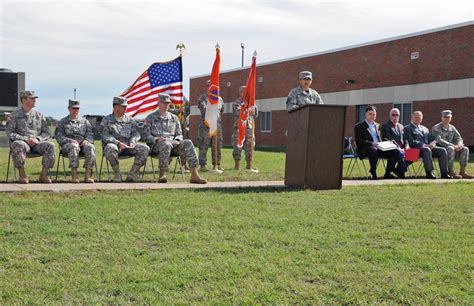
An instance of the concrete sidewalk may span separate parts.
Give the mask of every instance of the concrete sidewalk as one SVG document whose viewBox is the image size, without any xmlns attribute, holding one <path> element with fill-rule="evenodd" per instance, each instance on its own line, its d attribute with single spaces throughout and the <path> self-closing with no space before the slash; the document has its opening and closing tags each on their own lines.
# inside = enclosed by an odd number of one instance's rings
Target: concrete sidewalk
<svg viewBox="0 0 474 306">
<path fill-rule="evenodd" d="M 115 183 L 103 182 L 91 184 L 79 183 L 81 184 L 63 183 L 43 184 L 33 183 L 27 184 L 6 183 L 0 184 L 0 192 L 42 191 L 57 192 L 92 190 L 98 191 L 105 190 L 142 190 L 165 189 L 175 189 L 230 188 L 262 187 L 277 188 L 285 188 L 283 181 L 242 181 L 240 182 L 210 182 L 204 185 L 185 183 L 173 183 L 161 184 L 152 182 L 134 183 Z M 343 180 L 342 184 L 343 188 L 351 186 L 379 185 L 410 184 L 422 184 L 426 183 L 437 184 L 463 182 L 474 183 L 474 180 L 470 180 L 438 179 L 434 180 L 424 179 L 412 179 L 398 180 Z"/>
</svg>

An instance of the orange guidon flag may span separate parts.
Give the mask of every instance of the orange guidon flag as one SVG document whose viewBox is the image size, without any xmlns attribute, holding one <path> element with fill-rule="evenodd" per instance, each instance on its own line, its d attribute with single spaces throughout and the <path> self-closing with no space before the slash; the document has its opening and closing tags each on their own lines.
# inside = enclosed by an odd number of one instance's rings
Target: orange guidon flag
<svg viewBox="0 0 474 306">
<path fill-rule="evenodd" d="M 220 48 L 218 44 L 216 46 L 216 55 L 211 74 L 210 82 L 207 93 L 208 97 L 208 101 L 206 109 L 205 120 L 209 129 L 209 137 L 216 135 L 217 131 L 217 122 L 220 115 L 220 110 L 223 106 L 223 102 L 219 95 L 219 87 L 220 65 Z"/>
<path fill-rule="evenodd" d="M 246 82 L 246 87 L 244 91 L 242 100 L 243 100 L 239 115 L 238 132 L 237 146 L 242 147 L 245 139 L 246 131 L 248 120 L 250 110 L 254 109 L 255 101 L 256 75 L 256 52 L 254 52 L 254 56 L 252 58 L 252 63 Z"/>
</svg>

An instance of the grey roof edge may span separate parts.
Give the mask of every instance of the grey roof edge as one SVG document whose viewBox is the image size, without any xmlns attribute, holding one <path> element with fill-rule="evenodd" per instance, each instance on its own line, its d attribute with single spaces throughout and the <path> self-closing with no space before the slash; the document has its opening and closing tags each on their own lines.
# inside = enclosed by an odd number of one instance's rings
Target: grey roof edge
<svg viewBox="0 0 474 306">
<path fill-rule="evenodd" d="M 405 34 L 400 35 L 378 40 L 357 44 L 333 49 L 292 57 L 277 60 L 259 64 L 256 66 L 262 66 L 285 62 L 315 56 L 332 53 L 363 47 L 382 43 L 397 40 L 419 36 L 443 31 L 466 26 L 474 25 L 474 19 L 469 21 L 463 22 L 421 31 Z M 225 73 L 248 69 L 251 67 L 249 66 L 242 67 L 236 68 L 221 71 L 221 73 Z M 200 74 L 202 75 L 191 76 L 190 79 L 194 79 L 203 77 L 210 76 L 210 73 Z"/>
</svg>

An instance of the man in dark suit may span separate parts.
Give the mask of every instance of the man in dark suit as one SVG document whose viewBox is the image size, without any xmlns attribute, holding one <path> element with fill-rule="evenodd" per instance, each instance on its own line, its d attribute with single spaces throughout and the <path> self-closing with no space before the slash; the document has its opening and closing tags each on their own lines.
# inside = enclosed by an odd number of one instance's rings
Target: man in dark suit
<svg viewBox="0 0 474 306">
<path fill-rule="evenodd" d="M 423 121 L 423 115 L 421 111 L 415 111 L 412 115 L 412 122 L 404 128 L 404 133 L 407 141 L 410 147 L 420 149 L 420 155 L 423 159 L 424 167 L 426 174 L 426 178 L 432 179 L 436 179 L 432 172 L 433 170 L 433 165 L 432 158 L 434 157 L 438 158 L 439 166 L 442 178 L 450 179 L 452 178 L 448 173 L 447 153 L 445 148 L 439 147 L 436 146 L 436 142 L 432 139 L 428 129 L 420 123 Z"/>
<path fill-rule="evenodd" d="M 397 166 L 397 175 L 404 179 L 405 173 L 410 162 L 403 161 L 405 155 L 404 151 L 405 145 L 404 129 L 403 125 L 399 123 L 400 113 L 399 109 L 395 108 L 392 108 L 389 113 L 389 121 L 382 125 L 382 139 L 385 141 L 392 141 L 397 147 L 400 155 L 400 159 Z"/>
<path fill-rule="evenodd" d="M 377 163 L 379 158 L 387 158 L 388 160 L 384 178 L 388 179 L 397 178 L 390 173 L 395 171 L 395 166 L 400 157 L 399 151 L 395 149 L 394 150 L 384 151 L 377 149 L 376 144 L 382 140 L 379 124 L 375 122 L 376 116 L 376 106 L 368 106 L 365 111 L 365 120 L 355 125 L 354 130 L 355 139 L 358 153 L 360 159 L 368 157 L 370 165 L 370 172 L 372 176 L 372 179 L 377 179 L 376 169 Z"/>
</svg>

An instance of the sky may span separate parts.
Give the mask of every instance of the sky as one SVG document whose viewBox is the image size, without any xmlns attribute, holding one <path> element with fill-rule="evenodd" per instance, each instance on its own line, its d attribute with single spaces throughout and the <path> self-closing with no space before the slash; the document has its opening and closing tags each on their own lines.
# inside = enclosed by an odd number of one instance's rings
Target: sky
<svg viewBox="0 0 474 306">
<path fill-rule="evenodd" d="M 241 42 L 245 45 L 245 67 L 250 64 L 252 51 L 258 51 L 257 64 L 373 41 L 473 20 L 474 1 L 280 1 L 276 0 L 238 1 L 185 1 L 103 1 L 81 0 L 69 1 L 36 0 L 32 1 L 0 0 L 0 67 L 26 73 L 26 89 L 37 91 L 37 109 L 47 115 L 58 119 L 67 115 L 67 100 L 73 97 L 75 87 L 82 106 L 81 113 L 104 115 L 111 112 L 112 97 L 126 90 L 144 70 L 153 63 L 171 60 L 180 54 L 176 49 L 177 43 L 184 43 L 186 47 L 183 53 L 184 93 L 188 95 L 190 77 L 210 73 L 215 55 L 214 47 L 218 41 L 221 48 L 221 71 L 241 67 Z"/>
</svg>

